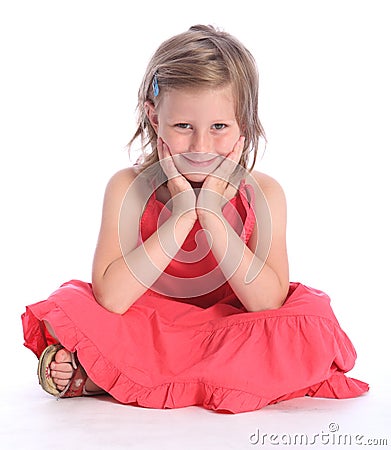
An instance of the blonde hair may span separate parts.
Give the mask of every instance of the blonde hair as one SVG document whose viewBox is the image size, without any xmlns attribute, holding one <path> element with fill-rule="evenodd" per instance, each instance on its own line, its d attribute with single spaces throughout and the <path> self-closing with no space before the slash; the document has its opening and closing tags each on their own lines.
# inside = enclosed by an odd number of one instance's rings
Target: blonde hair
<svg viewBox="0 0 391 450">
<path fill-rule="evenodd" d="M 148 101 L 157 106 L 162 94 L 169 89 L 198 88 L 218 88 L 231 85 L 235 102 L 236 119 L 239 125 L 241 132 L 245 137 L 245 145 L 240 161 L 242 167 L 251 171 L 255 164 L 259 143 L 259 138 L 263 137 L 266 143 L 266 136 L 258 115 L 258 72 L 253 56 L 238 40 L 228 33 L 216 30 L 213 26 L 195 25 L 185 32 L 172 37 L 161 44 L 151 59 L 148 65 L 138 93 L 138 100 L 137 111 L 138 115 L 137 130 L 128 145 L 130 147 L 136 139 L 140 136 L 144 155 L 139 167 L 141 171 L 159 161 L 157 150 L 157 136 L 146 114 L 144 104 Z M 250 151 L 254 152 L 252 166 L 248 169 Z M 150 145 L 153 151 L 148 154 L 145 150 Z M 158 96 L 153 90 L 158 86 Z"/>
</svg>

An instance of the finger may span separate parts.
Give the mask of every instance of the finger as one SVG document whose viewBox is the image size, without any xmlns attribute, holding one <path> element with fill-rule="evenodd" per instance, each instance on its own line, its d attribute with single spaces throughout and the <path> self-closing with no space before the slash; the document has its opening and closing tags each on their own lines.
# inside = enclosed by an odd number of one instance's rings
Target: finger
<svg viewBox="0 0 391 450">
<path fill-rule="evenodd" d="M 220 164 L 212 174 L 217 177 L 221 178 L 227 182 L 229 182 L 229 178 L 235 170 L 239 164 L 239 163 L 244 147 L 245 136 L 241 136 L 235 144 L 233 150 L 224 158 Z"/>
<path fill-rule="evenodd" d="M 167 145 L 163 141 L 162 148 L 163 152 L 162 152 L 164 160 L 165 170 L 167 176 L 169 180 L 176 177 L 180 176 L 180 174 L 174 162 L 174 160 L 171 154 Z"/>
<path fill-rule="evenodd" d="M 157 146 L 159 158 L 160 163 L 163 169 L 163 170 L 167 177 L 169 179 L 173 178 L 179 175 L 179 173 L 172 159 L 171 154 L 167 145 L 160 137 L 158 140 Z"/>
<path fill-rule="evenodd" d="M 220 164 L 210 175 L 228 183 L 231 175 L 234 171 L 238 164 L 237 162 L 232 159 L 225 157 L 223 161 Z"/>
<path fill-rule="evenodd" d="M 160 138 L 159 138 L 157 143 L 157 147 L 159 159 L 161 163 L 163 166 L 167 166 L 167 158 L 171 157 L 170 156 L 165 149 L 165 145 L 164 141 Z"/>
<path fill-rule="evenodd" d="M 159 137 L 157 141 L 157 150 L 159 158 L 160 161 L 163 158 L 162 153 L 162 139 Z"/>
<path fill-rule="evenodd" d="M 227 159 L 231 160 L 237 163 L 239 163 L 242 153 L 244 148 L 245 136 L 241 136 L 235 144 L 233 150 L 227 155 Z"/>
</svg>

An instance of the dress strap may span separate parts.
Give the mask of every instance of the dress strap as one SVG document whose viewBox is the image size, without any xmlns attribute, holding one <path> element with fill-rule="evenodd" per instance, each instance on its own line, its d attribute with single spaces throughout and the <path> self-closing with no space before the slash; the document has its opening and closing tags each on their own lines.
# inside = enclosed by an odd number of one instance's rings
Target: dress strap
<svg viewBox="0 0 391 450">
<path fill-rule="evenodd" d="M 246 214 L 241 234 L 240 236 L 243 241 L 247 243 L 253 231 L 256 222 L 256 218 L 254 208 L 255 194 L 253 186 L 250 184 L 245 184 L 245 179 L 242 179 L 238 189 L 240 200 L 245 210 Z"/>
<path fill-rule="evenodd" d="M 235 228 L 243 241 L 247 243 L 253 231 L 256 220 L 254 209 L 254 189 L 250 184 L 246 184 L 243 178 L 240 183 L 235 196 L 225 204 L 223 211 L 226 218 L 230 217 L 231 225 L 235 224 Z M 156 228 L 156 222 L 159 216 L 159 221 L 165 221 L 169 217 L 170 213 L 166 206 L 156 198 L 156 191 L 154 188 L 146 204 L 140 221 L 138 245 L 150 235 Z M 241 218 L 238 218 L 238 211 Z"/>
</svg>

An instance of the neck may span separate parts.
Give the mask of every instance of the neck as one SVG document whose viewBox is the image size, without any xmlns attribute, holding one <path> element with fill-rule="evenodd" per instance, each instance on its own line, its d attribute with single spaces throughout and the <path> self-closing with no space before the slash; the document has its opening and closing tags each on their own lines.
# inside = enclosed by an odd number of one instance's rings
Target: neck
<svg viewBox="0 0 391 450">
<path fill-rule="evenodd" d="M 196 190 L 196 191 L 202 188 L 203 182 L 199 182 L 188 180 L 188 181 L 194 190 Z"/>
</svg>

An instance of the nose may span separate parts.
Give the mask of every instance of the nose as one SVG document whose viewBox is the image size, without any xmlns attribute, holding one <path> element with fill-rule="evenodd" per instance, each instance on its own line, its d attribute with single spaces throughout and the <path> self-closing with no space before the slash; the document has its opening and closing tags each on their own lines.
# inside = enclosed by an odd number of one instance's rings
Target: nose
<svg viewBox="0 0 391 450">
<path fill-rule="evenodd" d="M 194 133 L 193 133 L 190 145 L 189 147 L 189 151 L 193 152 L 206 153 L 212 152 L 212 144 L 210 135 L 206 132 L 202 132 L 198 131 Z"/>
</svg>

